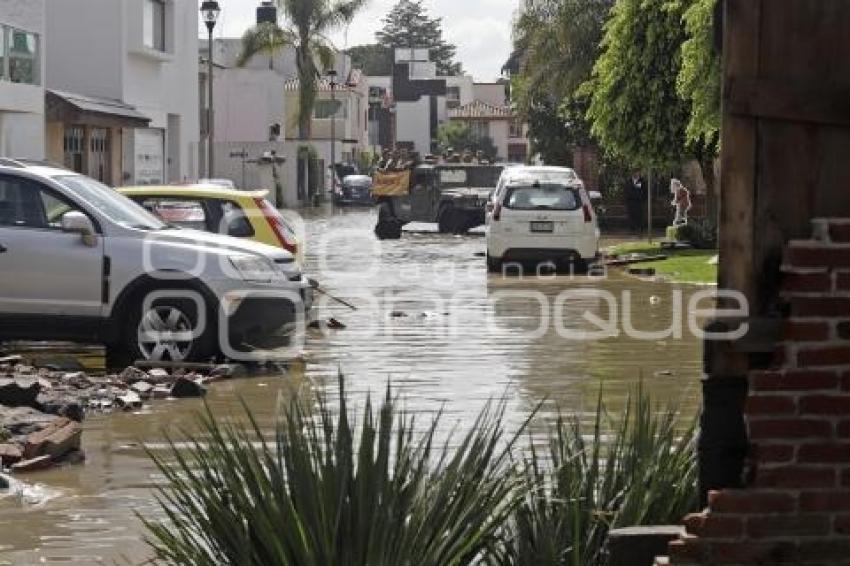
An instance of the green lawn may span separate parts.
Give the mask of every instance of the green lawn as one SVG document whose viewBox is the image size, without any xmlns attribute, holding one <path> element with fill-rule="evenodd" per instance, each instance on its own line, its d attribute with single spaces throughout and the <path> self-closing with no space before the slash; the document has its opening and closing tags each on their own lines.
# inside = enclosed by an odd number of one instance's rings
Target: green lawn
<svg viewBox="0 0 850 566">
<path fill-rule="evenodd" d="M 625 255 L 635 253 L 654 255 L 664 254 L 669 258 L 666 260 L 636 264 L 636 267 L 647 268 L 654 268 L 657 275 L 675 282 L 702 284 L 714 284 L 717 280 L 717 266 L 708 262 L 717 254 L 717 250 L 662 250 L 659 243 L 651 245 L 645 242 L 631 242 L 610 246 L 605 251 L 610 255 Z"/>
</svg>

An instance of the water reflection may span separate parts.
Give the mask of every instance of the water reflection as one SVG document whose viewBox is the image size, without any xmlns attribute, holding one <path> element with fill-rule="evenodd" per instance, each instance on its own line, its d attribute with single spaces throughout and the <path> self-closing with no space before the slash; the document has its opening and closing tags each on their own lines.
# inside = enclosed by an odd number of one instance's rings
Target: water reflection
<svg viewBox="0 0 850 566">
<path fill-rule="evenodd" d="M 362 403 L 367 392 L 381 394 L 390 379 L 410 410 L 428 414 L 445 411 L 445 425 L 469 423 L 489 399 L 507 396 L 509 429 L 521 423 L 528 412 L 545 400 L 541 416 L 548 419 L 558 407 L 571 414 L 591 415 L 601 386 L 604 398 L 616 407 L 641 378 L 656 399 L 682 401 L 687 412 L 696 410 L 702 344 L 686 332 L 683 338 L 645 342 L 623 335 L 590 342 L 565 339 L 558 330 L 595 330 L 583 317 L 588 311 L 603 320 L 611 316 L 611 306 L 601 298 L 573 294 L 556 309 L 563 292 L 592 288 L 618 296 L 631 292 L 634 325 L 643 331 L 669 328 L 675 291 L 682 291 L 685 301 L 695 290 L 616 277 L 602 281 L 564 277 L 528 281 L 488 276 L 482 256 L 485 240 L 418 233 L 378 245 L 371 233 L 374 221 L 371 211 L 353 211 L 328 218 L 319 214 L 305 220 L 310 244 L 306 257 L 309 272 L 320 280 L 324 288 L 358 307 L 356 312 L 331 301 L 324 301 L 322 318 L 335 317 L 349 326 L 346 330 L 311 334 L 304 351 L 305 364 L 284 375 L 215 384 L 207 400 L 216 415 L 240 415 L 240 396 L 255 410 L 262 426 L 269 428 L 278 405 L 299 390 L 315 388 L 335 392 L 338 371 L 346 373 L 348 390 L 355 403 Z M 160 480 L 144 452 L 143 443 L 156 450 L 162 446 L 162 431 L 192 427 L 194 413 L 203 407 L 199 401 L 162 402 L 140 413 L 92 417 L 87 421 L 83 444 L 89 458 L 84 466 L 54 470 L 27 478 L 62 496 L 34 505 L 12 498 L 0 498 L 0 564 L 64 563 L 68 564 L 141 563 L 148 555 L 135 513 L 157 516 L 151 488 Z"/>
</svg>

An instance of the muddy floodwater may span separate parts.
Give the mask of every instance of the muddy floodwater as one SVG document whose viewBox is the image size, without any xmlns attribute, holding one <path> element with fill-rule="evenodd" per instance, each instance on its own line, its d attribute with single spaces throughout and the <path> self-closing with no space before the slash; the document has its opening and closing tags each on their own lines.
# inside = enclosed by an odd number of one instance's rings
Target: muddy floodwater
<svg viewBox="0 0 850 566">
<path fill-rule="evenodd" d="M 303 362 L 284 374 L 214 384 L 207 399 L 216 414 L 239 414 L 239 396 L 254 409 L 263 425 L 270 427 L 277 405 L 299 389 L 327 389 L 335 394 L 338 372 L 345 372 L 350 398 L 359 403 L 369 391 L 381 395 L 390 379 L 409 410 L 426 413 L 444 410 L 446 425 L 469 423 L 489 399 L 507 397 L 509 426 L 516 426 L 530 410 L 542 403 L 541 418 L 551 417 L 557 409 L 586 415 L 595 407 L 598 391 L 614 406 L 641 381 L 657 400 L 679 402 L 687 413 L 697 411 L 702 345 L 690 330 L 689 309 L 702 288 L 641 281 L 616 275 L 603 279 L 570 276 L 506 278 L 486 274 L 483 237 L 440 236 L 416 225 L 401 241 L 377 243 L 371 232 L 375 217 L 370 209 L 313 214 L 304 219 L 308 237 L 307 270 L 327 291 L 358 307 L 357 312 L 319 297 L 320 318 L 335 317 L 347 325 L 347 330 L 310 333 L 303 347 Z M 141 564 L 149 555 L 136 514 L 158 517 L 152 487 L 160 480 L 141 447 L 161 448 L 163 428 L 191 427 L 199 401 L 161 401 L 136 414 L 91 415 L 85 423 L 84 441 L 87 463 L 28 476 L 8 496 L 0 497 L 0 564 Z M 608 334 L 588 341 L 590 332 Z"/>
</svg>

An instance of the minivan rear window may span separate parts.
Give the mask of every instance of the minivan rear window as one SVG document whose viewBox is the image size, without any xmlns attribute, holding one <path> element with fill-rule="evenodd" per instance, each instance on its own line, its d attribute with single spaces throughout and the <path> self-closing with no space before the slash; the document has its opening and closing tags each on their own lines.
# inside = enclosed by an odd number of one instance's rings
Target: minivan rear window
<svg viewBox="0 0 850 566">
<path fill-rule="evenodd" d="M 524 186 L 509 187 L 504 200 L 504 207 L 513 210 L 550 210 L 571 211 L 579 209 L 581 206 L 579 197 L 575 189 L 561 184 L 536 184 Z"/>
</svg>

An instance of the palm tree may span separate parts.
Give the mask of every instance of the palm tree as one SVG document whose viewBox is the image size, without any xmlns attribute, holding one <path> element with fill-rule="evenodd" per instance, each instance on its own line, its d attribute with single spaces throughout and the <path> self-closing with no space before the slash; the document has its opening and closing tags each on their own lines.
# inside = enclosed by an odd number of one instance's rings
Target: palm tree
<svg viewBox="0 0 850 566">
<path fill-rule="evenodd" d="M 271 23 L 259 24 L 245 33 L 242 42 L 242 51 L 238 63 L 241 67 L 256 55 L 267 55 L 271 57 L 284 48 L 292 46 L 295 50 L 297 72 L 300 84 L 299 105 L 299 139 L 306 140 L 311 138 L 311 121 L 316 98 L 319 70 L 317 63 L 324 69 L 331 67 L 335 59 L 333 47 L 327 37 L 328 33 L 351 21 L 356 12 L 364 6 L 368 0 L 276 0 L 286 22 L 284 26 Z"/>
</svg>

